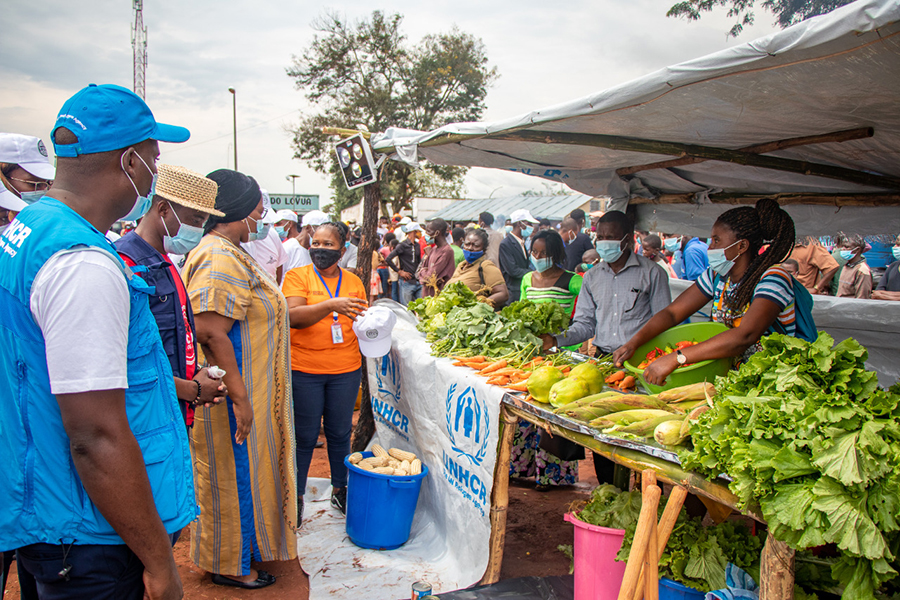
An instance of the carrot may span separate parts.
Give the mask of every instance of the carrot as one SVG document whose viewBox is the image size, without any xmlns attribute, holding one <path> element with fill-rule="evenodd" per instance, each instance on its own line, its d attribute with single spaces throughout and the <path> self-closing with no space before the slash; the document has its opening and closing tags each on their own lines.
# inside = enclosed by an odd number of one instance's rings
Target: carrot
<svg viewBox="0 0 900 600">
<path fill-rule="evenodd" d="M 632 376 L 625 376 L 620 383 L 619 388 L 623 390 L 629 389 L 633 389 L 636 385 L 636 379 Z"/>
<path fill-rule="evenodd" d="M 453 361 L 452 365 L 461 367 L 464 366 L 468 366 L 468 364 L 460 360 L 458 360 L 454 362 Z"/>
<path fill-rule="evenodd" d="M 567 365 L 565 366 L 560 368 L 559 370 L 564 374 L 566 374 L 570 372 L 571 370 L 571 366 Z"/>
<path fill-rule="evenodd" d="M 490 364 L 484 368 L 479 371 L 483 374 L 492 373 L 507 366 L 508 364 L 506 360 L 500 360 Z"/>
<path fill-rule="evenodd" d="M 487 380 L 487 384 L 491 385 L 506 386 L 509 382 L 509 378 L 505 376 L 495 376 L 491 377 Z"/>
<path fill-rule="evenodd" d="M 507 388 L 514 391 L 527 392 L 528 388 L 527 387 L 527 380 L 526 380 L 515 383 L 510 383 Z"/>
<path fill-rule="evenodd" d="M 487 362 L 487 358 L 482 355 L 478 355 L 480 356 L 471 357 L 465 360 L 468 362 L 485 363 Z"/>
<path fill-rule="evenodd" d="M 472 362 L 466 362 L 465 365 L 466 366 L 475 370 L 478 371 L 486 366 L 486 364 L 484 363 Z"/>
<path fill-rule="evenodd" d="M 623 370 L 615 373 L 607 377 L 604 381 L 608 384 L 614 384 L 621 381 L 625 378 L 625 371 Z"/>
</svg>

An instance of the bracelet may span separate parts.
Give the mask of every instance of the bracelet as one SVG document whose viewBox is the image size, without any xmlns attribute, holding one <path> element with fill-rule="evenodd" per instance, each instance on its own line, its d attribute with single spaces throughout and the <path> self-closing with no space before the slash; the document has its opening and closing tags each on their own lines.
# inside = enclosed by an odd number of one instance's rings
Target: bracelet
<svg viewBox="0 0 900 600">
<path fill-rule="evenodd" d="M 200 382 L 198 380 L 194 380 L 194 381 L 197 385 L 197 394 L 193 404 L 195 404 L 199 403 L 200 398 L 202 389 Z"/>
</svg>

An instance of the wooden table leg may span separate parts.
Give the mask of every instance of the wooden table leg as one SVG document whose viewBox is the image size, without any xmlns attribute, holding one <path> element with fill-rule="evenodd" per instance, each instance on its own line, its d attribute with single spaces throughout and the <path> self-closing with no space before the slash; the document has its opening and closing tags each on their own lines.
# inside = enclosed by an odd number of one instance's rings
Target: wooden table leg
<svg viewBox="0 0 900 600">
<path fill-rule="evenodd" d="M 792 600 L 794 596 L 794 561 L 795 553 L 787 544 L 778 541 L 769 533 L 761 556 L 760 593 L 760 600 Z"/>
<path fill-rule="evenodd" d="M 489 546 L 489 559 L 483 578 L 479 583 L 482 585 L 496 583 L 499 579 L 503 556 L 506 530 L 507 512 L 509 497 L 508 493 L 510 458 L 513 438 L 519 419 L 501 406 L 500 417 L 500 438 L 491 497 L 490 521 L 491 525 L 491 532 Z"/>
</svg>

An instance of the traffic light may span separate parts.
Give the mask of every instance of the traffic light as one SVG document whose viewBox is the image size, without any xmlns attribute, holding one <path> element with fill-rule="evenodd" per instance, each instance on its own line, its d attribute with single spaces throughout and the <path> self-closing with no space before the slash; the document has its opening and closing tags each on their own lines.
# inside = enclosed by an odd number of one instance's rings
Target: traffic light
<svg viewBox="0 0 900 600">
<path fill-rule="evenodd" d="M 368 143 L 360 133 L 336 143 L 335 148 L 338 162 L 348 189 L 353 189 L 373 183 L 376 179 L 376 166 Z"/>
</svg>

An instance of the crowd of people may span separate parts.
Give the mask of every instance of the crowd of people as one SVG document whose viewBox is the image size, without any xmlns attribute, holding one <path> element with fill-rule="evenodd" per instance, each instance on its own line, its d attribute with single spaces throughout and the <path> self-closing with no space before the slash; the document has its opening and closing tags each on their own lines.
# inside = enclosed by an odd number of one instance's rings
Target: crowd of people
<svg viewBox="0 0 900 600">
<path fill-rule="evenodd" d="M 876 285 L 865 259 L 866 241 L 859 236 L 837 235 L 831 250 L 815 240 L 796 241 L 794 222 L 772 199 L 728 210 L 717 219 L 708 238 L 635 231 L 631 215 L 615 211 L 588 216 L 579 208 L 556 223 L 519 208 L 507 217 L 484 212 L 468 223 L 433 218 L 423 225 L 399 214 L 378 219 L 378 248 L 371 257 L 359 256 L 360 229 L 315 210 L 302 215 L 272 207 L 267 194 L 252 176 L 224 168 L 205 175 L 160 162 L 159 142 L 182 143 L 190 137 L 186 128 L 158 123 L 142 99 L 121 86 L 90 85 L 65 102 L 50 133 L 57 160 L 55 169 L 40 138 L 0 133 L 0 407 L 0 486 L 7 508 L 0 516 L 3 584 L 14 556 L 23 598 L 178 598 L 183 594 L 171 547 L 189 524 L 190 556 L 217 584 L 255 590 L 275 583 L 275 577 L 254 567 L 257 562 L 296 559 L 296 534 L 302 525 L 307 477 L 321 427 L 326 437 L 334 508 L 345 513 L 352 416 L 360 389 L 362 358 L 387 353 L 395 314 L 371 303 L 384 297 L 406 304 L 460 282 L 497 310 L 517 300 L 559 303 L 572 317 L 567 329 L 543 338 L 543 349 L 568 348 L 624 362 L 644 343 L 713 302 L 711 319 L 727 325 L 726 332 L 655 361 L 644 371 L 648 381 L 661 384 L 678 365 L 720 358 L 746 359 L 767 332 L 805 337 L 804 295 L 830 293 L 842 297 L 900 300 L 900 239 L 892 248 L 894 259 Z M 539 429 L 523 421 L 515 434 L 510 475 L 533 479 L 539 489 L 577 482 L 577 460 L 564 460 L 546 448 Z M 673 302 L 669 280 L 680 277 L 694 283 Z M 610 482 L 613 464 L 594 456 L 599 479 Z M 371 260 L 371 277 L 365 282 L 358 277 L 360 261 Z"/>
</svg>

